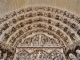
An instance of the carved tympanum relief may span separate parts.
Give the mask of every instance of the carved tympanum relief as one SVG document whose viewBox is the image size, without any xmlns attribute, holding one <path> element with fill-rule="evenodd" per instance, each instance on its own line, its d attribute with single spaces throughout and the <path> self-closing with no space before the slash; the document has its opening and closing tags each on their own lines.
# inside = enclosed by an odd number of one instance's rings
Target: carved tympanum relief
<svg viewBox="0 0 80 60">
<path fill-rule="evenodd" d="M 15 60 L 67 60 L 71 59 L 78 60 L 80 59 L 79 55 L 80 53 L 80 49 L 72 47 L 73 51 L 72 49 L 71 51 L 69 47 L 72 45 L 72 46 L 76 44 L 75 42 L 80 41 L 80 17 L 79 17 L 76 15 L 67 11 L 66 11 L 56 8 L 41 6 L 37 6 L 33 7 L 30 7 L 24 8 L 14 11 L 10 12 L 6 14 L 1 18 L 0 19 L 0 41 L 6 45 L 8 46 L 12 49 L 7 48 L 9 49 L 0 49 L 0 57 L 3 57 L 1 58 L 0 59 Z M 9 53 L 7 54 L 8 53 L 3 54 L 5 51 Z M 12 50 L 14 48 L 14 53 L 13 54 Z M 76 54 L 73 53 L 75 52 Z M 13 47 L 13 48 L 12 48 L 10 47 Z"/>
</svg>

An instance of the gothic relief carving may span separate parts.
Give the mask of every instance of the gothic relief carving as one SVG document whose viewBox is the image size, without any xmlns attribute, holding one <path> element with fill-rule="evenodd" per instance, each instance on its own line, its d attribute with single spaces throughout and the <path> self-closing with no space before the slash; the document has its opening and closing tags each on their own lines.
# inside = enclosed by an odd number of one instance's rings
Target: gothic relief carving
<svg viewBox="0 0 80 60">
<path fill-rule="evenodd" d="M 2 42 L 0 42 L 0 60 L 13 60 L 15 52 L 16 52 L 15 49 L 15 48 L 7 46 L 7 45 Z"/>
<path fill-rule="evenodd" d="M 49 53 L 45 52 L 47 51 L 41 50 L 35 50 L 35 51 L 31 53 L 27 53 L 26 51 L 22 50 L 21 52 L 20 50 L 15 58 L 15 60 L 35 60 L 33 59 L 38 60 L 56 60 L 54 59 L 59 60 L 64 60 L 65 58 L 61 52 L 60 51 L 56 51 Z"/>
<path fill-rule="evenodd" d="M 80 25 L 79 27 L 80 21 L 80 17 L 79 17 L 74 14 L 70 13 L 71 12 L 61 10 L 56 8 L 40 6 L 36 6 L 34 7 L 22 8 L 22 9 L 11 12 L 9 14 L 5 14 L 1 19 L 0 17 L 0 41 L 3 41 L 5 44 L 0 43 L 1 44 L 3 45 L 0 45 L 1 49 L 0 47 L 0 59 L 9 60 L 66 60 L 65 57 L 69 60 L 80 60 L 80 49 L 79 45 L 78 45 L 74 43 L 80 40 Z M 19 48 L 23 49 L 21 51 L 17 51 L 17 48 L 16 51 L 18 52 L 12 51 L 16 49 L 11 48 L 11 47 L 18 48 Z M 60 49 L 66 48 L 63 50 L 65 50 L 64 52 L 58 51 L 57 48 L 59 49 L 62 48 Z M 8 44 L 10 47 L 5 46 Z M 30 53 L 31 50 L 34 51 Z M 55 52 L 54 50 L 55 47 Z M 26 51 L 25 49 L 26 47 Z M 28 50 L 29 48 L 29 52 Z M 48 50 L 49 49 L 51 50 Z M 50 51 L 52 52 L 49 52 Z M 65 56 L 64 55 L 65 53 Z"/>
<path fill-rule="evenodd" d="M 64 53 L 67 59 L 70 60 L 68 59 L 73 60 L 79 60 L 80 58 L 79 54 L 80 56 L 80 43 L 79 45 L 80 41 L 79 41 L 73 44 L 68 47 L 67 46 L 64 50 L 65 53 Z"/>
<path fill-rule="evenodd" d="M 32 37 L 27 38 L 23 40 L 22 40 L 21 44 L 18 45 L 18 47 L 62 47 L 62 42 L 57 39 L 53 38 L 51 38 L 43 34 L 38 34 Z"/>
</svg>

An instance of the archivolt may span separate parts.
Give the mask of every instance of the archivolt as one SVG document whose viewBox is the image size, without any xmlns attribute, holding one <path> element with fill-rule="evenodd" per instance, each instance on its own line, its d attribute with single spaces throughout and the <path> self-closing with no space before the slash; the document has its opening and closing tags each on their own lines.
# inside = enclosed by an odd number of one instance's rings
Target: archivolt
<svg viewBox="0 0 80 60">
<path fill-rule="evenodd" d="M 39 29 L 43 28 L 44 30 L 47 29 L 48 31 L 56 32 L 57 35 L 59 35 L 62 38 L 63 41 L 66 41 L 69 40 L 68 36 L 61 30 L 58 27 L 55 27 L 55 25 L 52 25 L 45 22 L 45 23 L 44 22 L 34 22 L 33 24 L 28 24 L 23 27 L 19 29 L 19 27 L 17 28 L 18 30 L 16 30 L 16 32 L 14 31 L 15 33 L 12 34 L 12 29 L 11 32 L 9 31 L 9 33 L 8 34 L 10 35 L 10 38 L 8 38 L 8 42 L 11 39 L 12 40 L 12 38 L 11 37 L 15 37 L 15 38 L 18 38 L 19 37 L 20 38 L 19 36 L 20 36 L 22 33 L 25 33 L 25 32 L 28 33 L 27 31 L 29 30 L 35 29 L 36 30 L 38 27 Z M 3 37 L 5 42 L 6 41 L 7 42 L 6 39 L 7 39 L 7 37 L 5 36 Z M 67 37 L 68 38 L 67 40 L 64 37 Z M 19 26 L 18 24 L 17 26 Z M 67 44 L 69 44 L 69 42 Z M 24 24 L 24 23 L 23 23 Z M 44 32 L 43 32 L 44 33 Z M 11 34 L 12 34 L 12 35 Z M 15 36 L 16 36 L 16 37 Z M 66 43 L 66 42 L 65 42 Z M 70 43 L 71 43 L 71 42 Z"/>
<path fill-rule="evenodd" d="M 43 7 L 32 7 L 24 8 L 11 12 L 7 14 L 5 14 L 5 16 L 1 18 L 0 23 L 0 35 L 1 41 L 4 41 L 6 43 L 12 39 L 11 36 L 14 36 L 12 37 L 16 36 L 16 32 L 20 31 L 19 32 L 17 36 L 18 36 L 20 39 L 19 34 L 21 34 L 25 35 L 23 34 L 27 31 L 25 30 L 30 30 L 38 27 L 39 29 L 44 28 L 43 30 L 47 30 L 46 29 L 53 31 L 51 32 L 56 32 L 57 36 L 60 36 L 61 39 L 64 40 L 63 37 L 65 36 L 66 34 L 66 36 L 71 44 L 74 42 L 79 41 L 80 35 L 80 25 L 79 27 L 80 21 L 80 17 L 77 16 L 69 12 L 61 10 L 56 8 L 49 7 L 45 7 L 41 6 Z M 62 37 L 61 38 L 61 34 L 64 36 Z M 24 29 L 24 26 L 28 26 L 26 27 Z M 24 33 L 23 32 L 22 30 L 24 30 Z M 35 24 L 36 23 L 38 24 Z M 48 24 L 45 24 L 46 23 Z M 56 30 L 57 29 L 59 30 Z M 66 42 L 65 43 L 66 45 Z"/>
<path fill-rule="evenodd" d="M 33 35 L 37 33 L 39 34 L 45 34 L 46 33 L 47 35 L 52 36 L 52 38 L 54 39 L 54 38 L 58 40 L 60 45 L 61 44 L 63 46 L 65 45 L 66 46 L 67 43 L 65 44 L 62 38 L 60 38 L 60 36 L 57 35 L 55 32 L 50 31 L 46 29 L 45 30 L 41 28 L 40 30 L 39 28 L 36 28 L 36 30 L 35 29 L 28 31 L 21 36 L 16 39 L 15 39 L 17 41 L 14 43 L 14 46 L 17 46 L 20 43 L 20 41 L 24 40 L 25 38 L 27 38 L 29 35 Z M 13 42 L 12 43 L 10 42 L 11 44 L 13 44 Z M 12 41 L 12 39 L 10 41 Z M 43 33 L 43 32 L 45 32 Z M 60 43 L 60 42 L 62 42 Z M 15 37 L 14 37 L 15 38 Z M 66 38 L 66 37 L 65 37 Z M 61 43 L 62 43 L 62 44 Z"/>
</svg>

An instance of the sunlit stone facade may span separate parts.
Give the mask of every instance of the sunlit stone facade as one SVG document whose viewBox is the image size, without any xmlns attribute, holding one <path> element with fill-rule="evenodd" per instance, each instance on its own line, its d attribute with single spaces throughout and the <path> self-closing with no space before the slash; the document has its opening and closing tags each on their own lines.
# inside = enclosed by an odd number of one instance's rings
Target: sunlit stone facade
<svg viewBox="0 0 80 60">
<path fill-rule="evenodd" d="M 80 17 L 77 15 L 69 11 L 67 11 L 63 9 L 50 6 L 46 6 L 38 5 L 40 6 L 36 5 L 38 6 L 32 6 L 16 9 L 5 14 L 0 19 L 0 60 L 80 60 L 80 43 L 79 45 L 80 39 Z M 45 0 L 47 1 L 49 0 Z"/>
</svg>

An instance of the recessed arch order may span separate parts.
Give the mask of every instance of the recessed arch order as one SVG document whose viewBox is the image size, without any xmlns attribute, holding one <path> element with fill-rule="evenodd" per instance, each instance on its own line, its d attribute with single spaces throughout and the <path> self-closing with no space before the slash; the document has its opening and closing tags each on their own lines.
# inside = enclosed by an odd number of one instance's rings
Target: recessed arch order
<svg viewBox="0 0 80 60">
<path fill-rule="evenodd" d="M 42 29 L 43 27 L 43 31 L 44 30 L 48 29 L 48 31 L 52 31 L 52 33 L 57 33 L 55 34 L 61 38 L 59 39 L 62 39 L 63 41 L 65 45 L 66 43 L 66 42 L 70 42 L 68 43 L 73 44 L 73 42 L 79 41 L 80 35 L 80 25 L 79 27 L 80 21 L 80 17 L 76 16 L 76 15 L 66 11 L 55 8 L 50 7 L 38 6 L 34 6 L 36 7 L 32 7 L 24 8 L 10 12 L 6 14 L 1 18 L 0 23 L 0 38 L 1 38 L 0 40 L 6 42 L 4 43 L 9 44 L 8 42 L 13 38 L 11 37 L 15 37 L 17 32 L 20 32 L 17 34 L 21 34 L 24 32 L 25 34 L 25 32 L 27 33 L 26 29 L 27 30 L 37 30 L 37 28 Z M 63 37 L 64 39 L 65 35 L 67 37 L 67 41 L 64 41 Z M 22 38 L 18 36 L 20 35 L 17 35 L 19 39 L 20 38 Z M 68 46 L 67 44 L 66 46 Z M 26 26 L 28 27 L 25 27 Z"/>
</svg>

